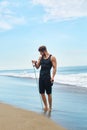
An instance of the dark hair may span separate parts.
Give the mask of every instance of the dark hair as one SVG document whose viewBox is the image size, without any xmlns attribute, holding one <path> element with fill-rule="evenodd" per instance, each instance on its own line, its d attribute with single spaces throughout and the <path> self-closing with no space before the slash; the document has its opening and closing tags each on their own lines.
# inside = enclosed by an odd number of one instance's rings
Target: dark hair
<svg viewBox="0 0 87 130">
<path fill-rule="evenodd" d="M 40 46 L 38 50 L 39 52 L 43 52 L 48 50 L 47 49 L 46 46 Z"/>
</svg>

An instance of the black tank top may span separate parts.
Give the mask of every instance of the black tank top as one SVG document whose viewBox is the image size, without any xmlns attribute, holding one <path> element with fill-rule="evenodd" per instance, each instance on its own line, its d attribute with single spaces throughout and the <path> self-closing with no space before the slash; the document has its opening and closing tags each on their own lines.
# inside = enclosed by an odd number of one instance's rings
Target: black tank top
<svg viewBox="0 0 87 130">
<path fill-rule="evenodd" d="M 44 59 L 42 56 L 40 63 L 41 67 L 40 74 L 40 78 L 45 79 L 43 78 L 50 77 L 50 71 L 52 67 L 52 63 L 50 59 L 52 55 L 51 55 L 47 58 L 49 59 Z"/>
</svg>

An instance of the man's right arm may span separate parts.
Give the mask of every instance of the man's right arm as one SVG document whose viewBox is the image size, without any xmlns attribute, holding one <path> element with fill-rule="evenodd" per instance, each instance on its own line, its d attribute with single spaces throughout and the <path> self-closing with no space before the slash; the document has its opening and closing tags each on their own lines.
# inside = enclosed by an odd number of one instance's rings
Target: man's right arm
<svg viewBox="0 0 87 130">
<path fill-rule="evenodd" d="M 32 62 L 37 69 L 40 67 L 40 62 L 42 57 L 39 57 L 38 61 L 32 60 Z"/>
</svg>

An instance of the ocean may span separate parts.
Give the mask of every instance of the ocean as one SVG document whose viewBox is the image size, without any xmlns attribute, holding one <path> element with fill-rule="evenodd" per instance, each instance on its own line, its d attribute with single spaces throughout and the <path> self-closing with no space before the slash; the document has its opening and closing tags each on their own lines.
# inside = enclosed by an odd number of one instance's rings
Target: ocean
<svg viewBox="0 0 87 130">
<path fill-rule="evenodd" d="M 83 87 L 87 88 L 87 66 L 75 66 L 73 67 L 61 67 L 57 69 L 57 73 L 55 77 L 55 83 L 59 83 L 62 84 L 75 86 L 79 87 Z M 24 78 L 38 78 L 39 76 L 39 71 L 34 69 L 21 69 L 17 70 L 1 70 L 0 73 L 1 77 L 2 75 L 5 76 L 15 77 Z"/>
<path fill-rule="evenodd" d="M 55 82 L 54 82 L 52 95 L 53 99 L 53 107 L 52 111 L 50 115 L 49 114 L 45 115 L 50 118 L 58 124 L 64 127 L 68 130 L 87 130 L 87 66 L 77 66 L 73 67 L 62 67 L 58 68 L 57 73 L 55 77 Z M 32 69 L 28 69 L 8 70 L 0 70 L 0 102 L 8 104 L 10 104 L 16 107 L 34 111 L 40 114 L 43 114 L 41 102 L 42 102 L 41 98 L 38 92 L 38 82 L 39 72 L 40 71 L 33 68 Z"/>
</svg>

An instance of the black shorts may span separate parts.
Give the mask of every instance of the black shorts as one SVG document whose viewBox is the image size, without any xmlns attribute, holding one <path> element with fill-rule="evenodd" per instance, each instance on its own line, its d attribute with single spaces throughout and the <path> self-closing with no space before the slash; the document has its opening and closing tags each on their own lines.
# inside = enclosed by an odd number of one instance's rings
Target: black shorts
<svg viewBox="0 0 87 130">
<path fill-rule="evenodd" d="M 52 92 L 52 87 L 53 83 L 51 83 L 50 78 L 51 77 L 47 77 L 47 78 L 42 79 L 44 78 L 39 78 L 39 92 L 40 94 L 44 94 L 46 90 L 47 95 L 48 94 L 51 94 Z"/>
</svg>

